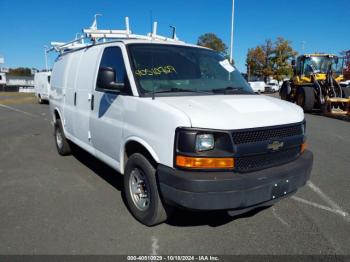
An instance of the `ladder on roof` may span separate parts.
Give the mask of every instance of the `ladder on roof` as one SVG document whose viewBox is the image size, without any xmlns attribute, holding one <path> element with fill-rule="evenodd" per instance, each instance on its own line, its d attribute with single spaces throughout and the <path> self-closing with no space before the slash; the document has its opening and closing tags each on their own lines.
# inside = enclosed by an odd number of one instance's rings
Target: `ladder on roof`
<svg viewBox="0 0 350 262">
<path fill-rule="evenodd" d="M 129 18 L 126 16 L 125 21 L 126 29 L 122 30 L 103 30 L 97 29 L 97 23 L 96 19 L 98 15 L 96 15 L 92 26 L 87 29 L 82 29 L 83 33 L 80 37 L 76 36 L 74 40 L 64 43 L 65 42 L 51 42 L 51 48 L 48 49 L 47 52 L 54 51 L 61 53 L 61 54 L 75 49 L 78 49 L 93 45 L 97 43 L 104 42 L 109 42 L 116 39 L 129 39 L 154 40 L 171 42 L 184 43 L 176 37 L 176 28 L 172 26 L 171 27 L 173 30 L 173 37 L 171 38 L 165 37 L 157 34 L 157 29 L 158 23 L 156 22 L 153 23 L 153 31 L 145 35 L 141 35 L 133 34 L 130 29 Z M 92 43 L 85 43 L 85 40 L 90 40 Z"/>
</svg>

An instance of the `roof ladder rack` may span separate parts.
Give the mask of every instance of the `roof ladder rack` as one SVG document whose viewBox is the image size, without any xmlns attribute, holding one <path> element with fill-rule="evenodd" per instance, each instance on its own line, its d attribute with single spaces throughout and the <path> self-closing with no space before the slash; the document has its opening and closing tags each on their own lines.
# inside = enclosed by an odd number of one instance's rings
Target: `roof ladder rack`
<svg viewBox="0 0 350 262">
<path fill-rule="evenodd" d="M 66 43 L 58 42 L 51 42 L 51 48 L 47 51 L 56 51 L 60 53 L 68 52 L 69 51 L 86 47 L 90 45 L 93 45 L 101 41 L 104 42 L 108 42 L 108 40 L 119 39 L 134 39 L 153 40 L 184 43 L 181 40 L 180 42 L 173 32 L 173 38 L 164 37 L 164 36 L 157 35 L 157 29 L 158 23 L 154 21 L 153 27 L 153 31 L 145 36 L 146 35 L 139 35 L 133 34 L 130 28 L 129 18 L 127 16 L 125 19 L 125 23 L 126 29 L 122 30 L 105 30 L 97 29 L 97 23 L 96 18 L 101 15 L 96 15 L 92 26 L 87 29 L 83 29 L 83 35 L 80 36 L 76 35 L 76 39 L 72 41 Z M 92 44 L 85 43 L 85 39 L 91 40 Z"/>
</svg>

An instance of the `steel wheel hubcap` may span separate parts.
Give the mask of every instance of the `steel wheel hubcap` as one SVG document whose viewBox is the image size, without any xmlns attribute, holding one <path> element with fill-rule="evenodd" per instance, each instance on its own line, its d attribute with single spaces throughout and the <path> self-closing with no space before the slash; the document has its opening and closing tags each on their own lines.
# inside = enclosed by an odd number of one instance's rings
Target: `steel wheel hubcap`
<svg viewBox="0 0 350 262">
<path fill-rule="evenodd" d="M 58 129 L 56 133 L 56 141 L 59 148 L 62 148 L 62 143 L 63 145 L 62 140 L 62 135 L 60 130 Z"/>
<path fill-rule="evenodd" d="M 129 189 L 132 200 L 134 204 L 138 209 L 142 211 L 146 210 L 149 206 L 150 202 L 150 192 L 148 182 L 145 175 L 144 174 L 140 169 L 136 168 L 131 172 L 129 180 Z"/>
</svg>

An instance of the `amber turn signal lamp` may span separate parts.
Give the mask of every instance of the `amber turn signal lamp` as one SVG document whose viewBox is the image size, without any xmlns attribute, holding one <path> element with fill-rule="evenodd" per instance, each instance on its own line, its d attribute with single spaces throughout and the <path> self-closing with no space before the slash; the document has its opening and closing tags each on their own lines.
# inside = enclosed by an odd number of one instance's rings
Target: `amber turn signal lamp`
<svg viewBox="0 0 350 262">
<path fill-rule="evenodd" d="M 179 167 L 187 168 L 200 169 L 233 169 L 234 167 L 234 158 L 201 158 L 191 157 L 181 156 L 177 156 L 176 159 L 176 165 Z"/>
<path fill-rule="evenodd" d="M 301 146 L 301 153 L 305 153 L 304 152 L 308 147 L 307 143 L 303 143 Z"/>
</svg>

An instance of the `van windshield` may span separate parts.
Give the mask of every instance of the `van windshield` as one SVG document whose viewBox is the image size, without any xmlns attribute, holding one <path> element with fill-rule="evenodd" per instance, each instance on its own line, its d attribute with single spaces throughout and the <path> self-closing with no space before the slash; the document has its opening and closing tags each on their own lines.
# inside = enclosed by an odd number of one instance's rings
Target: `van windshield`
<svg viewBox="0 0 350 262">
<path fill-rule="evenodd" d="M 230 64 L 228 60 L 215 51 L 193 47 L 156 44 L 132 44 L 128 46 L 131 59 L 132 69 L 140 92 L 144 95 L 148 95 L 154 93 L 198 93 L 215 94 L 220 93 L 245 94 L 249 94 L 253 93 L 252 89 L 242 76 L 238 70 Z"/>
</svg>

